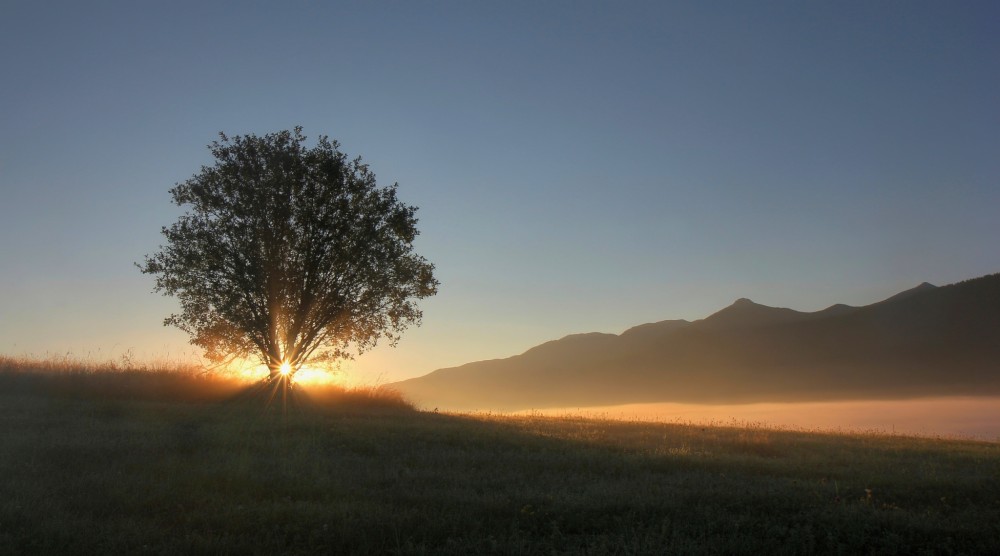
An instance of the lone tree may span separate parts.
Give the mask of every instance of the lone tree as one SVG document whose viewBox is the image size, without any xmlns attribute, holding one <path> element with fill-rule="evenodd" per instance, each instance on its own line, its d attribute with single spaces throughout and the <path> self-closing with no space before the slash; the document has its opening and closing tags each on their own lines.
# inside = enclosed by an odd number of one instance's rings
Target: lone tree
<svg viewBox="0 0 1000 556">
<path fill-rule="evenodd" d="M 384 338 L 394 345 L 407 325 L 419 324 L 422 314 L 415 301 L 436 294 L 438 284 L 431 263 L 414 253 L 413 242 L 418 233 L 415 208 L 397 200 L 397 184 L 380 188 L 367 165 L 340 152 L 338 143 L 322 135 L 314 148 L 306 148 L 301 126 L 292 131 L 221 138 L 208 146 L 216 162 L 170 190 L 174 203 L 187 210 L 174 225 L 162 229 L 167 245 L 138 265 L 143 273 L 156 275 L 155 291 L 178 297 L 182 311 L 165 319 L 164 324 L 176 326 L 191 335 L 191 343 L 204 349 L 206 358 L 214 362 L 255 356 L 270 369 L 269 378 L 293 375 L 305 362 L 338 360 L 365 351 Z"/>
</svg>

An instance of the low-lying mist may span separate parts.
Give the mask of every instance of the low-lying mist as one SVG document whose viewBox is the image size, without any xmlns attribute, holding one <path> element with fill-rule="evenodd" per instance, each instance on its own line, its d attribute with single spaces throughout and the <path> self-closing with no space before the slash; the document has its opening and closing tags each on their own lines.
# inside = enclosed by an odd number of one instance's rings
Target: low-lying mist
<svg viewBox="0 0 1000 556">
<path fill-rule="evenodd" d="M 971 438 L 1000 442 L 1000 397 L 941 397 L 904 400 L 864 400 L 831 402 L 763 403 L 731 405 L 713 405 L 670 403 L 650 403 L 578 408 L 559 408 L 518 412 L 546 415 L 577 415 L 610 419 L 715 424 L 739 424 L 756 423 L 781 428 L 821 431 L 839 431 Z"/>
</svg>

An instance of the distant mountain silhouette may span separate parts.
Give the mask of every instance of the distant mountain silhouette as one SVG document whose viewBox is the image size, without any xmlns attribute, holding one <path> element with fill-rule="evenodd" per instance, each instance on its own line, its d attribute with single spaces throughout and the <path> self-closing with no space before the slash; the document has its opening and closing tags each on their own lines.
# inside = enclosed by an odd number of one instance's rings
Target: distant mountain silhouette
<svg viewBox="0 0 1000 556">
<path fill-rule="evenodd" d="M 785 308 L 776 308 L 758 304 L 746 298 L 740 298 L 727 308 L 721 310 L 698 322 L 699 326 L 717 329 L 752 326 L 763 326 L 795 322 L 808 318 L 809 314 Z"/>
<path fill-rule="evenodd" d="M 594 333 L 573 335 L 540 345 L 511 358 L 471 363 L 392 384 L 421 406 L 455 409 L 519 409 L 652 402 L 740 403 L 744 402 L 902 398 L 915 396 L 1000 393 L 1000 273 L 942 287 L 925 283 L 868 306 L 854 307 L 839 304 L 813 313 L 763 306 L 744 298 L 700 321 L 671 320 L 637 326 L 619 335 Z"/>
</svg>

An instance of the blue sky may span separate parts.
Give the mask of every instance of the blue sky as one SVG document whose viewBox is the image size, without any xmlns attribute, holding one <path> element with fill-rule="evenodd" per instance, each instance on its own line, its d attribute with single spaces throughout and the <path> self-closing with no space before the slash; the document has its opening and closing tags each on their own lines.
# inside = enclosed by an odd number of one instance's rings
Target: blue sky
<svg viewBox="0 0 1000 556">
<path fill-rule="evenodd" d="M 9 2 L 0 10 L 0 353 L 113 357 L 130 348 L 139 358 L 181 357 L 192 352 L 183 334 L 160 325 L 176 303 L 151 293 L 152 281 L 131 264 L 160 246 L 159 230 L 178 216 L 166 191 L 212 161 L 205 146 L 220 132 L 261 134 L 302 124 L 307 135 L 327 134 L 368 162 L 382 183 L 400 182 L 400 198 L 420 207 L 419 251 L 437 265 L 441 293 L 423 303 L 424 325 L 408 332 L 396 350 L 380 349 L 348 366 L 361 380 L 394 380 L 474 360 L 512 355 L 547 340 L 583 331 L 619 332 L 634 324 L 671 318 L 699 319 L 743 296 L 770 305 L 815 311 L 836 302 L 867 304 L 924 281 L 943 284 L 1000 271 L 1000 34 L 1000 4 L 989 2 Z"/>
</svg>

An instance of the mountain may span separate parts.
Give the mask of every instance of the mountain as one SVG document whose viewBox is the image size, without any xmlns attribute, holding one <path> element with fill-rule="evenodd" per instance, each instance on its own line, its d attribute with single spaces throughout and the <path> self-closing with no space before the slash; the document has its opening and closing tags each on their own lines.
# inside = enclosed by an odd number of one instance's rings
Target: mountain
<svg viewBox="0 0 1000 556">
<path fill-rule="evenodd" d="M 577 407 L 648 402 L 739 403 L 747 402 L 901 398 L 919 396 L 1000 393 L 1000 273 L 941 287 L 925 283 L 868 306 L 858 307 L 838 304 L 813 313 L 766 306 L 744 299 L 698 321 L 671 320 L 635 326 L 620 334 L 576 334 L 537 346 L 519 355 L 503 359 L 476 362 L 440 370 L 392 385 L 422 406 L 455 409 L 489 409 L 508 410 L 553 407 Z"/>
<path fill-rule="evenodd" d="M 737 300 L 731 305 L 713 314 L 699 322 L 699 325 L 717 328 L 736 328 L 750 326 L 763 326 L 795 322 L 805 319 L 809 314 L 785 308 L 776 308 L 758 304 L 746 298 L 742 298 Z"/>
</svg>

